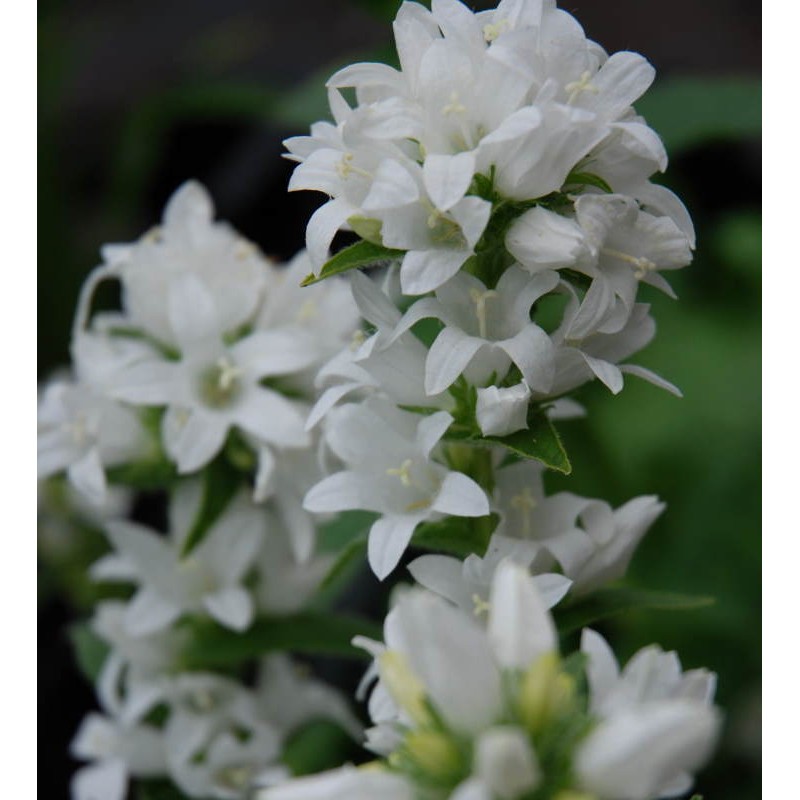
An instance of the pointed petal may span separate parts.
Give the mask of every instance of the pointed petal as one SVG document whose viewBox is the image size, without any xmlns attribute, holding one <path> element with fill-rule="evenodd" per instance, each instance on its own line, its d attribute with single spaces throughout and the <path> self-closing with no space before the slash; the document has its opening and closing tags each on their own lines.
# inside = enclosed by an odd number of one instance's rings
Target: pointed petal
<svg viewBox="0 0 800 800">
<path fill-rule="evenodd" d="M 254 387 L 247 395 L 236 409 L 235 422 L 249 433 L 269 444 L 286 447 L 306 447 L 310 441 L 309 436 L 305 429 L 305 420 L 296 405 L 279 393 L 263 387 Z"/>
<path fill-rule="evenodd" d="M 415 528 L 422 518 L 418 515 L 387 515 L 377 520 L 373 525 L 370 531 L 368 545 L 368 558 L 369 564 L 378 579 L 382 580 L 396 567 L 412 536 Z"/>
<path fill-rule="evenodd" d="M 475 155 L 471 152 L 465 152 L 455 155 L 431 154 L 426 157 L 423 168 L 423 177 L 426 189 L 435 206 L 441 211 L 447 211 L 463 198 L 472 180 L 475 170 Z"/>
<path fill-rule="evenodd" d="M 425 381 L 425 390 L 428 395 L 434 395 L 444 391 L 457 379 L 485 343 L 481 338 L 469 336 L 459 329 L 452 327 L 448 327 L 441 331 L 431 347 L 426 360 Z"/>
<path fill-rule="evenodd" d="M 170 280 L 168 291 L 168 316 L 170 325 L 181 350 L 197 349 L 198 343 L 218 338 L 222 332 L 213 296 L 207 287 L 196 275 L 183 273 Z"/>
<path fill-rule="evenodd" d="M 488 634 L 498 661 L 504 667 L 523 669 L 531 665 L 539 656 L 557 649 L 557 637 L 554 625 L 541 596 L 538 592 L 527 569 L 506 559 L 498 566 L 492 583 L 488 627 Z"/>
<path fill-rule="evenodd" d="M 211 595 L 206 595 L 203 599 L 203 604 L 213 618 L 225 626 L 236 631 L 244 631 L 252 622 L 254 611 L 252 598 L 246 590 L 240 587 L 231 587 L 219 591 Z"/>
<path fill-rule="evenodd" d="M 455 274 L 471 254 L 465 250 L 420 250 L 407 252 L 403 260 L 400 273 L 401 287 L 404 294 L 411 295 L 420 295 L 435 290 Z"/>
<path fill-rule="evenodd" d="M 474 480 L 459 472 L 449 472 L 444 480 L 432 506 L 434 510 L 455 516 L 472 517 L 487 516 L 490 512 L 489 502 L 483 490 Z"/>
<path fill-rule="evenodd" d="M 178 619 L 181 614 L 181 609 L 173 603 L 147 587 L 143 587 L 135 595 L 126 609 L 125 618 L 125 625 L 130 634 L 134 636 L 145 636 L 165 629 Z"/>
<path fill-rule="evenodd" d="M 73 486 L 93 504 L 101 507 L 106 498 L 106 478 L 97 448 L 93 447 L 81 458 L 69 466 L 67 470 L 68 477 Z"/>
<path fill-rule="evenodd" d="M 504 350 L 515 364 L 519 367 L 525 381 L 533 391 L 545 393 L 549 391 L 552 385 L 555 373 L 555 348 L 549 336 L 540 328 L 532 323 L 524 328 L 512 338 L 498 343 L 497 346 Z"/>
</svg>

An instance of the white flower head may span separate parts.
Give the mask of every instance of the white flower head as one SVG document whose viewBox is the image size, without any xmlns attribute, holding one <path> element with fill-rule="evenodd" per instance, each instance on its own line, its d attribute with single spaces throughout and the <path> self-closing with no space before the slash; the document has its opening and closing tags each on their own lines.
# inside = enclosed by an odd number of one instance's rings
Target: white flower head
<svg viewBox="0 0 800 800">
<path fill-rule="evenodd" d="M 179 473 L 193 472 L 208 463 L 221 448 L 229 431 L 236 426 L 269 445 L 301 447 L 308 443 L 299 409 L 281 393 L 261 384 L 265 379 L 301 372 L 317 357 L 313 344 L 289 330 L 256 331 L 229 345 L 225 340 L 213 296 L 194 275 L 185 275 L 173 280 L 168 289 L 170 322 L 180 349 L 180 360 L 157 358 L 135 364 L 121 374 L 113 395 L 130 403 L 167 407 L 161 430 L 167 453 L 177 462 Z"/>
<path fill-rule="evenodd" d="M 123 287 L 123 304 L 132 322 L 160 341 L 169 344 L 177 344 L 176 332 L 171 321 L 169 287 L 178 277 L 193 275 L 213 297 L 221 331 L 229 332 L 251 319 L 258 305 L 265 278 L 265 261 L 255 246 L 241 237 L 228 225 L 214 221 L 212 200 L 205 189 L 196 181 L 189 181 L 178 188 L 166 205 L 162 225 L 150 231 L 132 245 L 107 245 L 103 251 L 106 262 L 121 279 Z"/>
<path fill-rule="evenodd" d="M 180 554 L 200 503 L 200 484 L 189 482 L 178 487 L 172 498 L 170 509 L 170 531 L 168 537 L 163 537 L 143 526 L 122 520 L 109 523 L 106 531 L 117 553 L 104 557 L 94 568 L 96 577 L 112 580 L 133 580 L 139 588 L 125 612 L 125 624 L 131 635 L 145 636 L 165 629 L 186 613 L 207 614 L 224 626 L 237 630 L 247 629 L 253 617 L 254 606 L 251 594 L 241 583 L 253 565 L 265 532 L 265 519 L 263 511 L 251 505 L 243 494 L 233 500 L 225 511 L 210 528 L 201 542 L 184 558 Z"/>
<path fill-rule="evenodd" d="M 451 471 L 433 458 L 434 449 L 452 422 L 452 417 L 445 411 L 423 417 L 402 411 L 390 403 L 374 398 L 361 405 L 349 404 L 334 410 L 328 415 L 327 444 L 346 468 L 328 477 L 311 489 L 306 497 L 305 506 L 309 511 L 324 512 L 358 509 L 376 511 L 382 515 L 371 527 L 369 543 L 369 562 L 376 575 L 382 579 L 396 566 L 418 523 L 447 514 L 470 517 L 488 515 L 489 507 L 485 494 L 475 482 L 462 473 Z"/>
</svg>

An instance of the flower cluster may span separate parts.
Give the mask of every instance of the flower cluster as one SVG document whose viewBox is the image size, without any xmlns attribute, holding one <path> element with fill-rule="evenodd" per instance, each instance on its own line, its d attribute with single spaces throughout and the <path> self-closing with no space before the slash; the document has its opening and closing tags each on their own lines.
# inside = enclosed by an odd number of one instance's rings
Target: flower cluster
<svg viewBox="0 0 800 800">
<path fill-rule="evenodd" d="M 616 395 L 627 372 L 679 395 L 666 380 L 629 361 L 656 333 L 649 305 L 638 298 L 641 283 L 675 296 L 662 273 L 688 265 L 695 244 L 691 221 L 679 198 L 650 179 L 667 165 L 663 145 L 632 106 L 653 81 L 654 69 L 635 53 L 606 54 L 554 0 L 502 0 L 496 10 L 474 13 L 457 0 L 433 0 L 430 8 L 404 1 L 394 24 L 400 68 L 363 63 L 344 68 L 327 83 L 333 119 L 285 143 L 297 165 L 288 188 L 323 191 L 330 197 L 307 224 L 307 250 L 285 266 L 275 265 L 227 225 L 214 221 L 211 200 L 197 183 L 184 184 L 168 202 L 162 224 L 131 244 L 108 246 L 80 297 L 72 341 L 73 375 L 55 376 L 40 394 L 39 477 L 62 476 L 109 545 L 90 571 L 107 593 L 91 619 L 89 633 L 106 655 L 96 683 L 102 713 L 89 714 L 72 745 L 75 756 L 91 763 L 76 774 L 75 800 L 124 800 L 128 780 L 168 779 L 188 798 L 322 800 L 345 797 L 408 800 L 652 800 L 686 793 L 716 740 L 720 715 L 712 705 L 715 677 L 703 669 L 683 671 L 675 654 L 644 647 L 621 669 L 604 638 L 586 628 L 578 653 L 561 657 L 555 621 L 596 611 L 594 592 L 624 576 L 635 548 L 666 506 L 654 495 L 639 496 L 616 508 L 599 499 L 545 490 L 545 470 L 570 474 L 571 464 L 553 422 L 587 413 L 571 394 L 595 377 Z M 270 632 L 299 631 L 324 602 L 316 590 L 342 573 L 364 544 L 371 569 L 381 581 L 399 566 L 409 546 L 428 550 L 407 565 L 418 586 L 398 588 L 384 626 L 384 642 L 358 634 L 352 641 L 373 659 L 359 691 L 371 687 L 366 746 L 379 760 L 292 782 L 281 760 L 287 739 L 311 718 L 325 717 L 358 737 L 361 729 L 337 691 L 297 671 Z M 370 513 L 369 534 L 349 530 L 336 561 L 317 545 L 317 528 L 329 515 L 352 510 Z M 161 490 L 167 497 L 166 531 L 158 532 L 129 517 L 131 495 L 116 496 L 119 487 Z M 92 314 L 94 288 L 108 278 L 121 284 L 122 310 Z M 356 630 L 315 624 L 303 646 L 330 635 L 345 649 Z M 329 256 L 338 231 L 354 232 L 359 241 Z"/>
<path fill-rule="evenodd" d="M 366 326 L 362 333 L 317 373 L 320 397 L 308 421 L 309 428 L 324 420 L 325 441 L 343 468 L 314 488 L 305 501 L 312 512 L 361 508 L 381 513 L 370 538 L 370 562 L 380 578 L 393 569 L 419 525 L 450 515 L 482 519 L 497 509 L 494 469 L 503 444 L 519 455 L 519 436 L 527 431 L 525 454 L 568 472 L 568 463 L 547 461 L 541 435 L 552 419 L 577 413 L 569 394 L 595 377 L 617 394 L 629 372 L 679 395 L 673 385 L 627 359 L 651 341 L 656 329 L 648 304 L 636 300 L 642 282 L 672 294 L 661 272 L 688 265 L 694 243 L 691 221 L 677 197 L 649 179 L 667 164 L 662 142 L 631 106 L 650 85 L 655 71 L 641 56 L 626 52 L 608 56 L 585 36 L 577 21 L 550 2 L 504 0 L 496 10 L 474 13 L 456 0 L 436 0 L 429 10 L 415 3 L 403 3 L 393 24 L 401 69 L 379 64 L 355 64 L 338 72 L 327 82 L 334 123 L 315 123 L 310 135 L 287 140 L 290 157 L 298 161 L 289 188 L 321 190 L 331 197 L 309 220 L 306 245 L 319 273 L 307 282 L 374 261 L 389 263 L 383 278 L 353 272 L 353 295 Z M 354 231 L 363 240 L 326 262 L 332 237 L 340 229 Z M 482 445 L 488 464 L 478 465 L 452 444 L 457 438 Z M 652 517 L 652 505 L 643 501 L 628 507 L 628 516 Z"/>
<path fill-rule="evenodd" d="M 405 592 L 385 619 L 384 643 L 363 639 L 357 642 L 375 658 L 366 680 L 379 679 L 368 700 L 373 726 L 367 732 L 366 746 L 381 759 L 360 769 L 349 767 L 260 792 L 260 800 L 324 800 L 345 797 L 462 800 L 646 800 L 685 793 L 692 784 L 691 772 L 706 759 L 714 742 L 720 718 L 712 703 L 716 676 L 702 669 L 682 672 L 676 653 L 665 653 L 655 646 L 641 649 L 621 671 L 605 639 L 590 629 L 583 630 L 580 653 L 564 658 L 559 655 L 555 628 L 533 580 L 524 569 L 507 560 L 500 563 L 494 577 L 485 621 L 420 588 Z"/>
<path fill-rule="evenodd" d="M 96 679 L 101 712 L 88 714 L 73 743 L 73 755 L 91 763 L 77 771 L 72 788 L 76 800 L 123 800 L 128 779 L 168 779 L 188 797 L 241 799 L 256 778 L 288 776 L 280 761 L 286 739 L 311 719 L 329 718 L 357 737 L 361 728 L 339 693 L 297 668 L 284 653 L 259 658 L 257 679 L 252 686 L 242 680 L 253 657 L 224 662 L 225 674 L 214 672 L 217 662 L 198 649 L 204 631 L 216 629 L 245 637 L 257 617 L 281 617 L 304 609 L 330 568 L 333 556 L 316 553 L 316 521 L 301 507 L 304 493 L 321 475 L 304 421 L 314 399 L 314 371 L 351 338 L 358 316 L 347 286 L 336 281 L 309 291 L 299 287 L 309 263 L 303 253 L 286 267 L 272 263 L 227 225 L 214 221 L 211 200 L 199 183 L 182 185 L 167 204 L 162 224 L 132 244 L 105 247 L 103 264 L 87 279 L 79 304 L 72 343 L 73 375 L 56 375 L 42 390 L 39 411 L 39 473 L 44 483 L 45 520 L 57 475 L 65 474 L 68 490 L 61 499 L 107 537 L 108 551 L 91 566 L 90 575 L 112 597 L 97 604 L 87 634 L 106 655 Z M 168 495 L 166 532 L 155 531 L 127 517 L 135 488 L 160 489 Z M 91 314 L 96 284 L 110 277 L 122 286 L 122 311 Z"/>
<path fill-rule="evenodd" d="M 347 229 L 386 249 L 400 262 L 399 281 L 404 296 L 435 294 L 412 305 L 394 334 L 427 316 L 444 324 L 426 359 L 424 389 L 429 396 L 446 390 L 461 372 L 478 385 L 521 386 L 540 397 L 555 397 L 596 376 L 615 392 L 622 388 L 622 370 L 659 381 L 641 368 L 617 366 L 653 336 L 647 306 L 635 301 L 640 282 L 672 293 L 661 272 L 688 265 L 694 243 L 692 224 L 679 198 L 649 178 L 667 165 L 663 143 L 631 106 L 653 82 L 654 68 L 640 55 L 624 51 L 610 56 L 586 37 L 574 18 L 548 1 L 505 0 L 494 10 L 474 14 L 457 0 L 435 0 L 430 11 L 417 3 L 403 2 L 393 26 L 401 70 L 381 64 L 357 63 L 338 72 L 327 82 L 334 123 L 316 123 L 309 136 L 287 139 L 290 157 L 298 161 L 289 188 L 323 191 L 331 197 L 308 222 L 307 243 L 311 258 L 321 267 L 336 230 Z M 549 294 L 560 296 L 563 314 L 554 326 L 531 317 L 531 308 Z M 346 102 L 344 91 L 355 90 L 356 105 Z"/>
</svg>

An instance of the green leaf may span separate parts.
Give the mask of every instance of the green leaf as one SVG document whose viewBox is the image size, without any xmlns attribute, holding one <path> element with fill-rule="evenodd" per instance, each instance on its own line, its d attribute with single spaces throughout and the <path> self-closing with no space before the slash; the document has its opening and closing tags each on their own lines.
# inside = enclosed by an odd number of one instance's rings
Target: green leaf
<svg viewBox="0 0 800 800">
<path fill-rule="evenodd" d="M 186 796 L 169 780 L 165 779 L 149 779 L 137 781 L 135 796 L 136 800 L 187 800 Z"/>
<path fill-rule="evenodd" d="M 590 595 L 562 605 L 553 610 L 558 629 L 561 635 L 571 633 L 595 622 L 635 610 L 692 610 L 709 606 L 716 601 L 710 597 L 623 587 L 608 587 L 594 592 Z"/>
<path fill-rule="evenodd" d="M 404 255 L 404 251 L 391 249 L 363 240 L 341 250 L 325 263 L 321 269 L 319 275 L 311 274 L 304 279 L 301 286 L 309 286 L 333 275 L 340 274 L 359 267 L 372 266 L 381 262 L 400 258 Z"/>
<path fill-rule="evenodd" d="M 412 538 L 412 546 L 427 550 L 442 551 L 463 558 L 473 553 L 484 555 L 490 537 L 499 520 L 497 513 L 478 518 L 448 517 L 442 520 L 424 523 L 418 526 Z"/>
<path fill-rule="evenodd" d="M 576 185 L 590 185 L 600 189 L 606 193 L 613 193 L 611 186 L 601 177 L 591 173 L 579 172 L 571 172 L 565 181 L 565 186 Z"/>
<path fill-rule="evenodd" d="M 204 484 L 203 496 L 192 526 L 182 546 L 181 557 L 186 557 L 203 539 L 210 528 L 218 519 L 242 484 L 242 475 L 223 457 L 217 458 L 208 465 L 203 474 Z"/>
<path fill-rule="evenodd" d="M 538 410 L 528 418 L 528 429 L 519 431 L 504 437 L 485 437 L 485 440 L 501 445 L 522 458 L 538 460 L 551 469 L 558 471 L 566 475 L 570 475 L 572 468 L 567 453 L 554 426 L 543 411 Z"/>
<path fill-rule="evenodd" d="M 370 658 L 366 653 L 351 645 L 353 636 L 362 635 L 381 640 L 382 632 L 380 628 L 368 620 L 319 611 L 307 611 L 292 615 L 258 618 L 244 633 L 238 633 L 208 621 L 195 623 L 193 633 L 180 658 L 183 669 L 213 669 L 242 663 L 274 651 L 290 651 L 307 654 L 323 654 L 354 658 Z"/>
<path fill-rule="evenodd" d="M 108 469 L 106 473 L 107 479 L 110 484 L 124 486 L 135 489 L 146 491 L 166 488 L 177 481 L 178 475 L 174 465 L 165 459 L 153 459 L 135 462 Z"/>
<path fill-rule="evenodd" d="M 328 720 L 315 720 L 290 735 L 283 748 L 282 760 L 295 776 L 305 775 L 320 772 L 338 766 L 347 759 L 347 755 L 352 746 L 352 740 L 340 726 Z"/>
<path fill-rule="evenodd" d="M 92 631 L 87 622 L 74 624 L 69 628 L 68 635 L 74 651 L 77 664 L 81 672 L 93 686 L 96 682 L 109 651 L 108 645 L 104 642 Z"/>
<path fill-rule="evenodd" d="M 636 109 L 659 134 L 671 153 L 719 140 L 756 139 L 761 133 L 761 86 L 758 78 L 728 77 L 724 78 L 675 78 L 656 85 L 636 103 Z"/>
</svg>

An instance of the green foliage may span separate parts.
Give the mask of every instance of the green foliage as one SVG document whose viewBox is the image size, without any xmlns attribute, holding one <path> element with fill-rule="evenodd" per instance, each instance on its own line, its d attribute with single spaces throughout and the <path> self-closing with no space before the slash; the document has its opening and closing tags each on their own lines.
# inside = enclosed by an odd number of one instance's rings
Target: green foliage
<svg viewBox="0 0 800 800">
<path fill-rule="evenodd" d="M 340 766 L 346 759 L 352 744 L 350 737 L 335 723 L 325 720 L 316 720 L 305 725 L 291 735 L 284 744 L 282 758 L 283 763 L 297 776 L 315 773 Z"/>
<path fill-rule="evenodd" d="M 537 460 L 544 464 L 551 469 L 567 475 L 571 474 L 572 468 L 569 458 L 559 435 L 554 426 L 547 416 L 545 412 L 535 408 L 528 418 L 528 428 L 503 437 L 485 437 L 486 441 L 501 445 L 518 457 Z"/>
<path fill-rule="evenodd" d="M 625 587 L 609 587 L 597 590 L 589 595 L 558 606 L 553 611 L 559 632 L 563 636 L 605 619 L 628 612 L 646 610 L 693 610 L 706 607 L 714 603 L 714 598 Z"/>
<path fill-rule="evenodd" d="M 683 77 L 656 83 L 636 104 L 636 109 L 660 135 L 671 155 L 713 141 L 758 138 L 761 130 L 761 85 L 759 79 L 740 77 L 708 78 Z"/>
<path fill-rule="evenodd" d="M 137 781 L 134 796 L 135 800 L 186 800 L 186 798 L 174 784 L 170 780 L 164 779 L 150 779 Z"/>
<path fill-rule="evenodd" d="M 565 181 L 564 188 L 575 186 L 592 186 L 606 193 L 612 193 L 613 189 L 603 178 L 595 174 L 577 171 L 573 171 L 567 177 Z"/>
<path fill-rule="evenodd" d="M 192 634 L 181 655 L 180 662 L 183 669 L 215 669 L 237 664 L 257 658 L 270 652 L 287 650 L 307 654 L 322 654 L 353 658 L 369 658 L 364 652 L 352 646 L 351 641 L 354 636 L 361 635 L 382 639 L 381 629 L 370 622 L 359 618 L 318 611 L 308 611 L 284 616 L 259 616 L 245 633 L 238 633 L 206 620 L 193 622 Z"/>
<path fill-rule="evenodd" d="M 321 269 L 319 275 L 311 274 L 304 279 L 301 285 L 306 286 L 311 285 L 331 276 L 339 274 L 361 267 L 369 267 L 388 261 L 395 260 L 403 256 L 403 251 L 390 249 L 374 243 L 362 240 L 338 252 L 325 263 Z"/>
<path fill-rule="evenodd" d="M 242 484 L 241 474 L 223 457 L 218 457 L 207 466 L 203 473 L 204 486 L 202 499 L 193 523 L 182 545 L 181 556 L 185 557 L 199 544 L 233 498 L 235 494 Z"/>
<path fill-rule="evenodd" d="M 97 637 L 86 622 L 73 624 L 69 629 L 68 633 L 74 652 L 76 661 L 81 672 L 91 685 L 95 685 L 109 651 L 108 645 Z"/>
<path fill-rule="evenodd" d="M 428 550 L 440 551 L 463 558 L 473 553 L 484 555 L 490 537 L 499 520 L 498 514 L 491 514 L 486 517 L 477 518 L 447 517 L 439 521 L 423 523 L 417 527 L 412 538 L 412 546 Z"/>
</svg>

